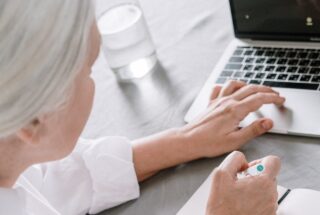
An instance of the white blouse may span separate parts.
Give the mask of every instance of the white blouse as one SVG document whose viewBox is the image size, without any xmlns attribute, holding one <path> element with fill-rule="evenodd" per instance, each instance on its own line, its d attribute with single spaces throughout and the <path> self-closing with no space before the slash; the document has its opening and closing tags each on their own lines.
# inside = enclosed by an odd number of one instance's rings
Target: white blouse
<svg viewBox="0 0 320 215">
<path fill-rule="evenodd" d="M 0 214 L 21 215 L 53 215 L 61 214 L 65 215 L 87 214 L 87 213 L 94 214 L 128 201 L 139 197 L 139 186 L 132 159 L 132 148 L 130 143 L 127 139 L 119 137 L 109 137 L 96 140 L 80 140 L 72 154 L 63 160 L 33 166 L 26 170 L 19 178 L 15 186 L 11 189 L 0 188 Z"/>
</svg>

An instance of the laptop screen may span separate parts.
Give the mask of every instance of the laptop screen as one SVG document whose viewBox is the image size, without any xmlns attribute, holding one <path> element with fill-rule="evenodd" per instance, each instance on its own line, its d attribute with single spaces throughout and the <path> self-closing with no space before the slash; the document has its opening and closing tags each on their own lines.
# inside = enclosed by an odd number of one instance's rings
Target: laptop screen
<svg viewBox="0 0 320 215">
<path fill-rule="evenodd" d="M 284 39 L 289 40 L 320 41 L 320 0 L 230 0 L 234 26 L 236 36 L 241 38 L 245 37 L 255 39 L 277 39 L 282 40 Z"/>
</svg>

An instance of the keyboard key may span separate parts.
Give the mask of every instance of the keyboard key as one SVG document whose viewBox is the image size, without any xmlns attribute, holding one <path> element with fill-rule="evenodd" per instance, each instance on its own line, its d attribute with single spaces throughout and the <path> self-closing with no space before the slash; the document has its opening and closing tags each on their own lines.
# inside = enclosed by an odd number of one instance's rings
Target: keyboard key
<svg viewBox="0 0 320 215">
<path fill-rule="evenodd" d="M 308 58 L 311 59 L 315 59 L 319 58 L 319 53 L 315 52 L 313 52 L 309 54 Z"/>
<path fill-rule="evenodd" d="M 308 54 L 307 52 L 299 52 L 297 56 L 297 58 L 303 59 L 307 58 Z"/>
<path fill-rule="evenodd" d="M 231 63 L 243 63 L 241 62 L 245 59 L 242 57 L 231 57 L 229 61 Z"/>
<path fill-rule="evenodd" d="M 269 57 L 273 57 L 275 53 L 275 51 L 267 51 L 265 54 L 265 56 Z"/>
<path fill-rule="evenodd" d="M 253 78 L 254 74 L 255 73 L 249 72 L 248 71 L 245 75 L 245 78 Z"/>
<path fill-rule="evenodd" d="M 279 51 L 277 52 L 276 52 L 275 56 L 280 58 L 285 57 L 286 53 L 285 51 Z"/>
<path fill-rule="evenodd" d="M 243 49 L 238 48 L 234 51 L 233 56 L 241 56 L 243 52 Z"/>
<path fill-rule="evenodd" d="M 281 65 L 285 65 L 287 63 L 287 59 L 283 58 L 282 58 L 278 60 L 277 63 L 277 64 Z"/>
<path fill-rule="evenodd" d="M 243 70 L 248 71 L 252 71 L 253 69 L 253 65 L 245 65 Z"/>
<path fill-rule="evenodd" d="M 298 67 L 294 67 L 290 66 L 287 71 L 289 73 L 296 73 L 298 69 Z"/>
<path fill-rule="evenodd" d="M 224 84 L 227 80 L 227 78 L 218 78 L 216 82 L 218 84 Z"/>
<path fill-rule="evenodd" d="M 271 58 L 267 60 L 266 63 L 269 64 L 275 64 L 277 60 L 276 58 Z"/>
<path fill-rule="evenodd" d="M 238 81 L 240 79 L 238 78 L 231 77 L 231 78 L 226 79 L 229 80 L 233 80 Z"/>
<path fill-rule="evenodd" d="M 258 73 L 257 75 L 256 73 L 255 79 L 263 79 L 266 75 L 266 73 Z"/>
<path fill-rule="evenodd" d="M 289 58 L 295 58 L 297 56 L 297 52 L 293 51 L 289 51 L 291 52 L 288 52 L 286 57 Z"/>
<path fill-rule="evenodd" d="M 283 80 L 283 81 L 287 79 L 288 78 L 288 74 L 279 74 L 278 78 L 276 79 L 279 80 Z"/>
<path fill-rule="evenodd" d="M 299 62 L 300 61 L 296 59 L 292 59 L 288 61 L 288 65 L 294 66 L 298 64 Z"/>
<path fill-rule="evenodd" d="M 320 83 L 320 76 L 315 76 L 312 78 L 312 82 L 319 83 Z"/>
<path fill-rule="evenodd" d="M 320 73 L 320 68 L 311 68 L 309 72 L 309 74 L 315 75 L 319 75 Z"/>
<path fill-rule="evenodd" d="M 300 77 L 300 75 L 290 75 L 289 80 L 290 81 L 298 81 Z"/>
<path fill-rule="evenodd" d="M 227 70 L 240 70 L 242 68 L 242 64 L 227 64 L 225 68 Z"/>
<path fill-rule="evenodd" d="M 279 66 L 276 70 L 276 72 L 285 72 L 287 68 L 286 66 Z"/>
<path fill-rule="evenodd" d="M 309 82 L 310 81 L 312 76 L 308 75 L 302 75 L 300 79 L 300 81 L 305 82 Z"/>
<path fill-rule="evenodd" d="M 277 75 L 273 73 L 267 75 L 266 79 L 270 80 L 274 80 L 275 79 Z"/>
<path fill-rule="evenodd" d="M 263 56 L 265 51 L 261 50 L 257 50 L 259 51 L 256 51 L 255 55 L 258 56 Z"/>
<path fill-rule="evenodd" d="M 244 76 L 244 72 L 241 72 L 240 71 L 236 72 L 233 76 L 233 77 L 238 78 L 242 78 Z"/>
<path fill-rule="evenodd" d="M 231 77 L 232 76 L 234 72 L 232 71 L 223 71 L 220 76 L 221 77 Z"/>
<path fill-rule="evenodd" d="M 264 58 L 257 58 L 256 61 L 257 64 L 262 64 L 267 60 Z"/>
<path fill-rule="evenodd" d="M 265 81 L 264 80 L 263 85 L 272 87 L 285 88 L 301 89 L 310 90 L 317 90 L 319 86 L 319 84 L 300 83 L 288 82 L 277 82 L 269 81 Z"/>
<path fill-rule="evenodd" d="M 298 73 L 301 74 L 307 74 L 309 70 L 309 68 L 305 67 L 301 67 L 298 69 Z"/>
<path fill-rule="evenodd" d="M 275 70 L 275 66 L 267 66 L 265 69 L 266 72 L 273 72 Z"/>
<path fill-rule="evenodd" d="M 250 63 L 248 64 L 254 63 L 255 59 L 256 58 L 249 57 L 247 59 L 246 57 L 245 63 Z"/>
<path fill-rule="evenodd" d="M 259 65 L 257 66 L 255 66 L 254 71 L 263 71 L 264 67 L 265 66 Z"/>
<path fill-rule="evenodd" d="M 245 83 L 248 83 L 250 81 L 247 79 L 241 79 L 239 80 Z"/>
<path fill-rule="evenodd" d="M 299 62 L 299 66 L 308 66 L 310 64 L 310 60 L 302 60 Z"/>
<path fill-rule="evenodd" d="M 250 56 L 254 53 L 253 52 L 252 50 L 248 50 L 244 52 L 244 55 L 246 56 Z"/>
<path fill-rule="evenodd" d="M 315 67 L 320 67 L 320 60 L 314 60 L 316 61 L 312 61 L 310 65 L 310 66 Z"/>
<path fill-rule="evenodd" d="M 259 85 L 263 82 L 260 80 L 252 80 L 248 83 L 251 84 Z"/>
</svg>

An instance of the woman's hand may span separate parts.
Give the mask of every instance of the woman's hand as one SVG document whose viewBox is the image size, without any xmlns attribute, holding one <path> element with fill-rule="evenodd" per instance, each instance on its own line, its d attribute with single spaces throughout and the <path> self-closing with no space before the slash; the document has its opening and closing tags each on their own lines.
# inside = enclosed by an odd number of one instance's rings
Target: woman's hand
<svg viewBox="0 0 320 215">
<path fill-rule="evenodd" d="M 239 152 L 234 152 L 226 158 L 220 166 L 214 171 L 213 176 L 211 191 L 207 206 L 207 215 L 258 215 L 275 215 L 278 206 L 277 201 L 278 196 L 277 189 L 276 176 L 278 175 L 280 168 L 280 162 L 279 158 L 272 156 L 267 157 L 258 162 L 265 164 L 265 171 L 257 176 L 251 176 L 237 180 L 237 173 L 244 170 L 255 163 L 248 164 L 243 154 Z"/>
<path fill-rule="evenodd" d="M 133 141 L 133 156 L 136 172 L 140 182 L 150 177 L 159 171 L 179 164 L 205 157 L 214 157 L 239 148 L 248 141 L 266 132 L 272 128 L 273 124 L 271 120 L 267 119 L 260 119 L 249 126 L 245 128 L 239 129 L 239 123 L 251 112 L 258 110 L 262 105 L 274 103 L 279 106 L 283 105 L 285 99 L 279 96 L 280 95 L 268 87 L 253 85 L 247 85 L 242 82 L 231 81 L 223 88 L 219 87 L 215 87 L 212 93 L 209 106 L 205 112 L 196 120 L 180 128 L 175 128 L 137 140 Z"/>
<path fill-rule="evenodd" d="M 237 81 L 230 81 L 223 89 L 219 86 L 215 87 L 212 93 L 210 103 L 206 111 L 196 120 L 182 128 L 182 132 L 187 138 L 185 140 L 194 144 L 193 148 L 199 152 L 200 157 L 213 157 L 238 149 L 250 140 L 265 133 L 270 130 L 273 126 L 272 120 L 263 118 L 258 120 L 249 126 L 241 129 L 239 129 L 240 122 L 250 113 L 256 111 L 265 104 L 274 104 L 278 106 L 282 106 L 286 100 L 269 87 L 257 85 L 246 85 L 245 83 Z"/>
</svg>

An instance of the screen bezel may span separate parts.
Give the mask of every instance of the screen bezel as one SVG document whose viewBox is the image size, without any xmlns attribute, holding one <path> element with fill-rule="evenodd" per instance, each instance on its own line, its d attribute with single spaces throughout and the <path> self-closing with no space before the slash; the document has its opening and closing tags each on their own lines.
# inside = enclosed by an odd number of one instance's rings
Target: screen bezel
<svg viewBox="0 0 320 215">
<path fill-rule="evenodd" d="M 266 40 L 287 41 L 296 41 L 307 42 L 305 41 L 312 42 L 320 42 L 320 34 L 299 34 L 293 35 L 289 33 L 269 33 L 249 32 L 251 33 L 245 32 L 241 32 L 237 27 L 237 22 L 235 14 L 235 9 L 233 3 L 234 0 L 229 0 L 229 4 L 230 6 L 233 25 L 235 37 L 243 39 L 262 40 Z"/>
</svg>

